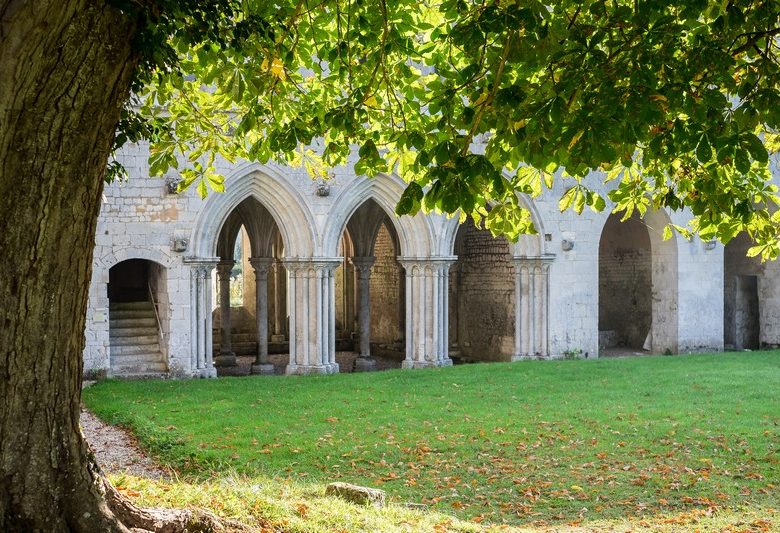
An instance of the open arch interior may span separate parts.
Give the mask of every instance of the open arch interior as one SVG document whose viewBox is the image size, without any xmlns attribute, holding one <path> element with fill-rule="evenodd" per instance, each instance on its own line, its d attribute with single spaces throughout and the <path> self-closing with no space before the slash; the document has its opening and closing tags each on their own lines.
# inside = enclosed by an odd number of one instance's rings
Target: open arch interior
<svg viewBox="0 0 780 533">
<path fill-rule="evenodd" d="M 505 238 L 492 236 L 488 230 L 477 227 L 469 217 L 458 229 L 455 240 L 454 252 L 458 259 L 450 269 L 449 288 L 449 324 L 450 356 L 456 361 L 509 361 L 515 350 L 515 279 L 510 244 Z"/>
<path fill-rule="evenodd" d="M 648 212 L 643 220 L 636 212 L 622 223 L 620 213 L 610 215 L 603 228 L 599 245 L 599 347 L 602 352 L 648 351 L 655 353 L 677 353 L 677 255 L 675 240 L 664 241 L 661 236 L 663 228 L 668 220 L 664 212 Z"/>
<path fill-rule="evenodd" d="M 387 213 L 373 200 L 369 198 L 356 210 L 347 222 L 339 246 L 339 253 L 343 258 L 342 264 L 335 271 L 336 328 L 337 350 L 351 349 L 357 357 L 351 365 L 357 371 L 377 369 L 377 357 L 381 358 L 383 367 L 399 366 L 405 351 L 404 341 L 405 291 L 403 269 L 397 259 L 400 249 L 397 232 Z M 343 370 L 349 368 L 342 363 Z"/>
<path fill-rule="evenodd" d="M 740 350 L 747 349 L 758 349 L 761 345 L 761 294 L 759 288 L 764 276 L 764 267 L 758 257 L 747 257 L 747 251 L 752 245 L 748 234 L 742 233 L 729 242 L 724 249 L 724 348 Z"/>
<path fill-rule="evenodd" d="M 110 267 L 108 288 L 109 310 L 110 370 L 112 374 L 129 376 L 162 373 L 167 371 L 166 338 L 168 334 L 169 317 L 168 312 L 169 307 L 166 268 L 154 262 L 143 259 L 128 259 Z"/>
<path fill-rule="evenodd" d="M 275 221 L 266 208 L 252 196 L 237 205 L 225 221 L 219 233 L 217 247 L 218 262 L 212 302 L 214 362 L 222 374 L 231 374 L 230 367 L 248 366 L 256 373 L 282 373 L 285 361 L 276 361 L 281 368 L 275 368 L 268 355 L 289 353 L 287 304 L 286 299 L 287 277 L 282 260 L 285 252 L 281 234 Z"/>
</svg>

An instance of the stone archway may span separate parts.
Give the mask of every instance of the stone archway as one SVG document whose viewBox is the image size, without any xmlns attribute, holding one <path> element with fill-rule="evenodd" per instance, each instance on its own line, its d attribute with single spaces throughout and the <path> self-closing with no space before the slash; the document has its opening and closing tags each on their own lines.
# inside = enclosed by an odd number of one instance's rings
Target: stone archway
<svg viewBox="0 0 780 533">
<path fill-rule="evenodd" d="M 599 244 L 599 346 L 601 351 L 609 353 L 647 351 L 654 353 L 676 353 L 678 333 L 678 274 L 676 237 L 664 241 L 662 235 L 664 227 L 669 223 L 668 215 L 662 211 L 648 211 L 642 219 L 636 212 L 627 221 L 621 222 L 621 214 L 611 214 L 603 227 Z"/>
<path fill-rule="evenodd" d="M 450 347 L 454 361 L 509 361 L 514 354 L 515 320 L 515 303 L 516 299 L 511 244 L 503 237 L 493 237 L 488 230 L 476 227 L 470 218 L 460 226 L 455 240 L 454 253 L 458 258 L 451 269 L 449 289 Z"/>
<path fill-rule="evenodd" d="M 377 361 L 374 355 L 377 351 L 386 357 L 404 353 L 404 316 L 405 312 L 403 268 L 398 261 L 400 249 L 398 234 L 391 218 L 374 200 L 369 198 L 353 213 L 346 225 L 340 247 L 344 261 L 336 272 L 337 302 L 336 323 L 343 326 L 348 324 L 354 327 L 350 337 L 354 339 L 353 348 L 357 355 L 353 365 L 354 371 L 369 371 L 377 368 Z M 383 367 L 391 364 L 387 358 L 382 357 Z"/>
<path fill-rule="evenodd" d="M 335 345 L 332 295 L 334 291 L 333 272 L 338 263 L 334 258 L 315 256 L 317 231 L 313 215 L 300 195 L 299 188 L 270 166 L 250 164 L 243 167 L 228 178 L 227 192 L 209 197 L 194 226 L 192 233 L 191 256 L 184 259 L 192 268 L 191 310 L 192 336 L 192 350 L 196 355 L 196 367 L 203 376 L 216 376 L 211 359 L 212 354 L 212 272 L 219 264 L 220 233 L 236 207 L 250 199 L 267 211 L 279 234 L 277 238 L 253 243 L 253 265 L 256 275 L 265 275 L 277 263 L 268 250 L 279 250 L 283 255 L 281 262 L 286 272 L 289 325 L 289 363 L 286 368 L 286 373 L 331 373 L 339 371 L 335 360 Z M 255 232 L 250 225 L 258 222 L 256 217 L 243 217 L 243 224 L 250 235 Z M 258 289 L 265 287 L 265 283 L 256 283 Z M 265 321 L 259 319 L 258 332 Z"/>
<path fill-rule="evenodd" d="M 517 197 L 522 206 L 529 211 L 537 233 L 533 235 L 522 235 L 516 243 L 510 243 L 503 238 L 494 238 L 487 229 L 476 227 L 470 218 L 462 226 L 455 216 L 445 222 L 439 244 L 446 252 L 455 254 L 449 285 L 450 315 L 450 333 L 453 349 L 466 360 L 519 360 L 529 358 L 549 358 L 549 272 L 555 255 L 546 253 L 544 223 L 536 207 L 522 194 Z M 481 310 L 476 313 L 469 312 L 473 306 Z"/>
<path fill-rule="evenodd" d="M 273 316 L 280 312 L 286 315 L 286 309 L 275 309 L 285 301 L 277 293 L 281 285 L 274 277 L 285 275 L 271 268 L 280 257 L 275 257 L 273 253 L 282 251 L 276 245 L 280 238 L 280 231 L 272 215 L 253 195 L 238 203 L 228 216 L 219 232 L 217 247 L 218 262 L 216 268 L 218 281 L 216 294 L 218 305 L 213 317 L 213 323 L 219 326 L 213 333 L 213 344 L 219 347 L 213 355 L 215 367 L 235 367 L 237 363 L 236 355 L 255 357 L 251 369 L 252 373 L 273 374 L 275 369 L 269 359 L 269 302 L 274 303 Z M 233 302 L 232 289 L 240 274 L 244 285 L 252 288 L 252 295 L 247 291 L 241 294 L 241 303 Z"/>
<path fill-rule="evenodd" d="M 762 324 L 761 315 L 763 300 L 760 288 L 765 287 L 764 278 L 765 267 L 758 257 L 747 257 L 747 251 L 753 245 L 747 233 L 742 233 L 730 241 L 724 248 L 724 348 L 740 350 L 747 349 L 758 349 L 762 343 Z"/>
<path fill-rule="evenodd" d="M 109 375 L 128 377 L 153 376 L 167 373 L 167 339 L 169 332 L 167 277 L 166 268 L 158 263 L 145 259 L 134 258 L 121 261 L 113 265 L 108 271 L 107 291 L 109 302 Z"/>
<path fill-rule="evenodd" d="M 434 236 L 432 217 L 419 214 L 412 217 L 398 217 L 387 215 L 397 236 L 397 249 L 401 255 L 397 259 L 404 269 L 404 298 L 405 306 L 404 321 L 405 357 L 402 367 L 407 368 L 419 368 L 450 365 L 451 361 L 448 356 L 447 343 L 447 288 L 450 264 L 455 260 L 451 255 L 441 256 L 439 252 L 438 240 Z M 387 214 L 392 212 L 405 187 L 405 183 L 396 176 L 380 175 L 373 178 L 361 181 L 343 190 L 336 196 L 331 210 L 332 216 L 328 219 L 322 232 L 321 253 L 326 257 L 331 257 L 337 253 L 348 222 L 362 205 L 370 199 Z"/>
</svg>

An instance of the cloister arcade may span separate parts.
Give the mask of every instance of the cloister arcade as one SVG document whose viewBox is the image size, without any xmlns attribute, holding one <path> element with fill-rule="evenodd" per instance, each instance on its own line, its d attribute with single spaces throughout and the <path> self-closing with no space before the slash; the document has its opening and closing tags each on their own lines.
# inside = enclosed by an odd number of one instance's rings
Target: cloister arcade
<svg viewBox="0 0 780 533">
<path fill-rule="evenodd" d="M 594 214 L 574 218 L 546 199 L 519 199 L 529 210 L 538 234 L 521 237 L 516 244 L 494 236 L 473 222 L 433 213 L 397 217 L 393 209 L 405 186 L 397 176 L 382 175 L 369 179 L 344 173 L 323 186 L 283 166 L 244 164 L 227 169 L 226 192 L 201 199 L 168 193 L 147 180 L 136 191 L 110 186 L 99 223 L 87 329 L 86 367 L 116 375 L 157 374 L 212 377 L 251 357 L 251 373 L 328 373 L 376 369 L 378 356 L 408 369 L 445 366 L 461 362 L 500 361 L 560 357 L 572 352 L 586 358 L 623 351 L 657 353 L 775 345 L 777 317 L 771 268 L 744 260 L 745 245 L 739 238 L 727 247 L 660 235 L 673 216 L 656 210 L 620 223 L 620 215 Z M 130 304 L 147 310 L 125 310 L 114 287 L 128 291 L 134 275 L 144 302 Z M 142 359 L 140 348 L 123 345 L 120 337 L 136 333 L 149 340 Z M 687 327 L 701 313 L 717 316 L 703 328 Z"/>
</svg>

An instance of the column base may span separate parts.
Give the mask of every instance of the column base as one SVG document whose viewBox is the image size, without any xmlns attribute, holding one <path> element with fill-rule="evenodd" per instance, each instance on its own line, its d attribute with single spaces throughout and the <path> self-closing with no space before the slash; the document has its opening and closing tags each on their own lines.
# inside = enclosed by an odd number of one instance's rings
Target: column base
<svg viewBox="0 0 780 533">
<path fill-rule="evenodd" d="M 375 359 L 368 357 L 359 357 L 354 361 L 353 368 L 353 372 L 368 372 L 377 370 L 377 363 Z"/>
<path fill-rule="evenodd" d="M 318 374 L 335 374 L 339 372 L 339 366 L 336 362 L 331 364 L 319 365 L 306 365 L 288 364 L 286 368 L 286 374 L 291 375 Z"/>
<path fill-rule="evenodd" d="M 437 368 L 442 367 L 448 367 L 453 365 L 452 359 L 448 358 L 442 359 L 435 361 L 416 361 L 404 360 L 402 363 L 402 368 L 405 369 Z"/>
<path fill-rule="evenodd" d="M 214 366 L 221 367 L 237 366 L 235 353 L 231 352 L 227 352 L 225 353 L 221 353 L 218 355 L 214 356 L 213 361 Z"/>
<path fill-rule="evenodd" d="M 249 372 L 253 375 L 271 375 L 275 374 L 275 368 L 273 364 L 269 363 L 262 363 L 258 364 L 252 364 Z"/>
<path fill-rule="evenodd" d="M 204 368 L 197 371 L 200 377 L 203 378 L 217 378 L 217 372 L 216 368 L 212 367 L 207 367 L 209 368 Z"/>
<path fill-rule="evenodd" d="M 280 343 L 285 341 L 285 336 L 283 335 L 271 335 L 270 338 L 270 342 L 275 343 Z"/>
<path fill-rule="evenodd" d="M 512 362 L 523 361 L 540 360 L 551 359 L 552 357 L 546 355 L 536 354 L 523 354 L 519 355 L 512 355 L 510 361 Z"/>
</svg>

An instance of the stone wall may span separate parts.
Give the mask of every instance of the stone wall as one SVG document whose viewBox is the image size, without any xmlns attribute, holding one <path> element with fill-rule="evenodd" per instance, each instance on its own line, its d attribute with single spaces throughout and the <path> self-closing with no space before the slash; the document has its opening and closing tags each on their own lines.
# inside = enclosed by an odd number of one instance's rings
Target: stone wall
<svg viewBox="0 0 780 533">
<path fill-rule="evenodd" d="M 396 259 L 398 255 L 390 232 L 384 223 L 377 234 L 374 246 L 374 253 L 375 261 L 371 271 L 370 288 L 371 342 L 376 343 L 391 343 L 403 340 L 404 327 L 403 323 L 404 305 L 403 269 Z"/>
<path fill-rule="evenodd" d="M 461 356 L 475 360 L 509 360 L 514 350 L 515 295 L 514 274 L 509 245 L 505 238 L 493 238 L 489 231 L 476 228 L 470 218 L 460 229 L 455 246 L 457 261 L 450 271 L 450 341 L 457 343 Z"/>
<path fill-rule="evenodd" d="M 612 215 L 607 221 L 603 230 L 599 247 L 599 283 L 598 287 L 600 344 L 602 348 L 619 347 L 642 348 L 650 331 L 652 316 L 652 274 L 650 237 L 642 221 L 636 215 L 621 224 L 619 215 Z"/>
<path fill-rule="evenodd" d="M 268 210 L 279 231 L 274 256 L 296 264 L 311 261 L 315 270 L 346 255 L 337 250 L 347 221 L 368 199 L 376 202 L 384 212 L 391 213 L 405 185 L 398 177 L 381 175 L 370 179 L 355 175 L 349 165 L 335 169 L 325 188 L 310 179 L 304 170 L 280 165 L 218 162 L 218 170 L 226 175 L 226 192 L 201 200 L 193 189 L 176 195 L 168 190 L 163 179 L 149 178 L 147 144 L 124 146 L 119 156 L 131 179 L 106 186 L 97 230 L 84 351 L 85 370 L 97 372 L 108 370 L 110 347 L 108 329 L 108 270 L 120 261 L 135 258 L 153 261 L 165 269 L 165 292 L 168 298 L 168 363 L 175 375 L 205 375 L 194 371 L 194 350 L 204 342 L 199 329 L 205 324 L 194 289 L 213 305 L 217 300 L 211 298 L 219 230 L 240 203 L 251 197 Z M 547 257 L 549 261 L 549 356 L 573 352 L 592 357 L 598 356 L 600 241 L 612 204 L 603 213 L 559 211 L 558 201 L 570 183 L 556 180 L 554 187 L 531 201 L 523 200 L 531 211 L 541 237 L 532 247 L 502 243 L 500 254 L 494 242 L 478 252 L 456 248 L 457 220 L 434 214 L 393 219 L 398 245 L 393 254 L 403 257 L 404 265 L 419 265 L 418 277 L 380 261 L 374 268 L 379 275 L 372 282 L 375 342 L 395 330 L 410 338 L 410 325 L 421 330 L 406 356 L 418 358 L 409 367 L 438 364 L 447 359 L 439 343 L 448 315 L 450 339 L 466 356 L 504 358 L 513 353 L 514 327 L 513 268 L 509 257 Z M 682 212 L 662 215 L 652 222 L 651 248 L 656 260 L 651 267 L 653 328 L 659 352 L 665 345 L 683 352 L 722 349 L 724 334 L 724 247 L 678 237 L 664 242 L 657 238 L 667 219 L 684 225 L 690 214 Z M 331 320 L 323 301 L 330 293 L 312 280 L 309 305 L 288 308 L 286 289 L 291 279 L 282 266 L 276 285 L 269 273 L 269 320 L 289 337 L 295 315 L 300 360 L 306 362 L 320 352 L 324 339 L 317 336 Z M 780 284 L 774 263 L 757 279 L 762 345 L 780 344 Z M 425 294 L 434 294 L 435 280 L 447 275 L 421 260 L 449 262 L 454 254 L 463 256 L 451 269 L 449 308 L 445 298 L 425 303 Z M 345 316 L 350 282 L 344 278 L 336 291 L 335 316 L 344 318 L 343 331 L 354 331 L 354 321 Z M 254 315 L 253 270 L 245 264 L 244 306 L 249 323 Z M 587 185 L 603 194 L 607 189 L 595 174 Z M 647 333 L 647 323 L 637 324 L 636 339 Z M 385 304 L 396 294 L 397 311 Z M 403 305 L 406 297 L 426 305 Z M 482 345 L 477 354 L 471 347 Z"/>
</svg>

